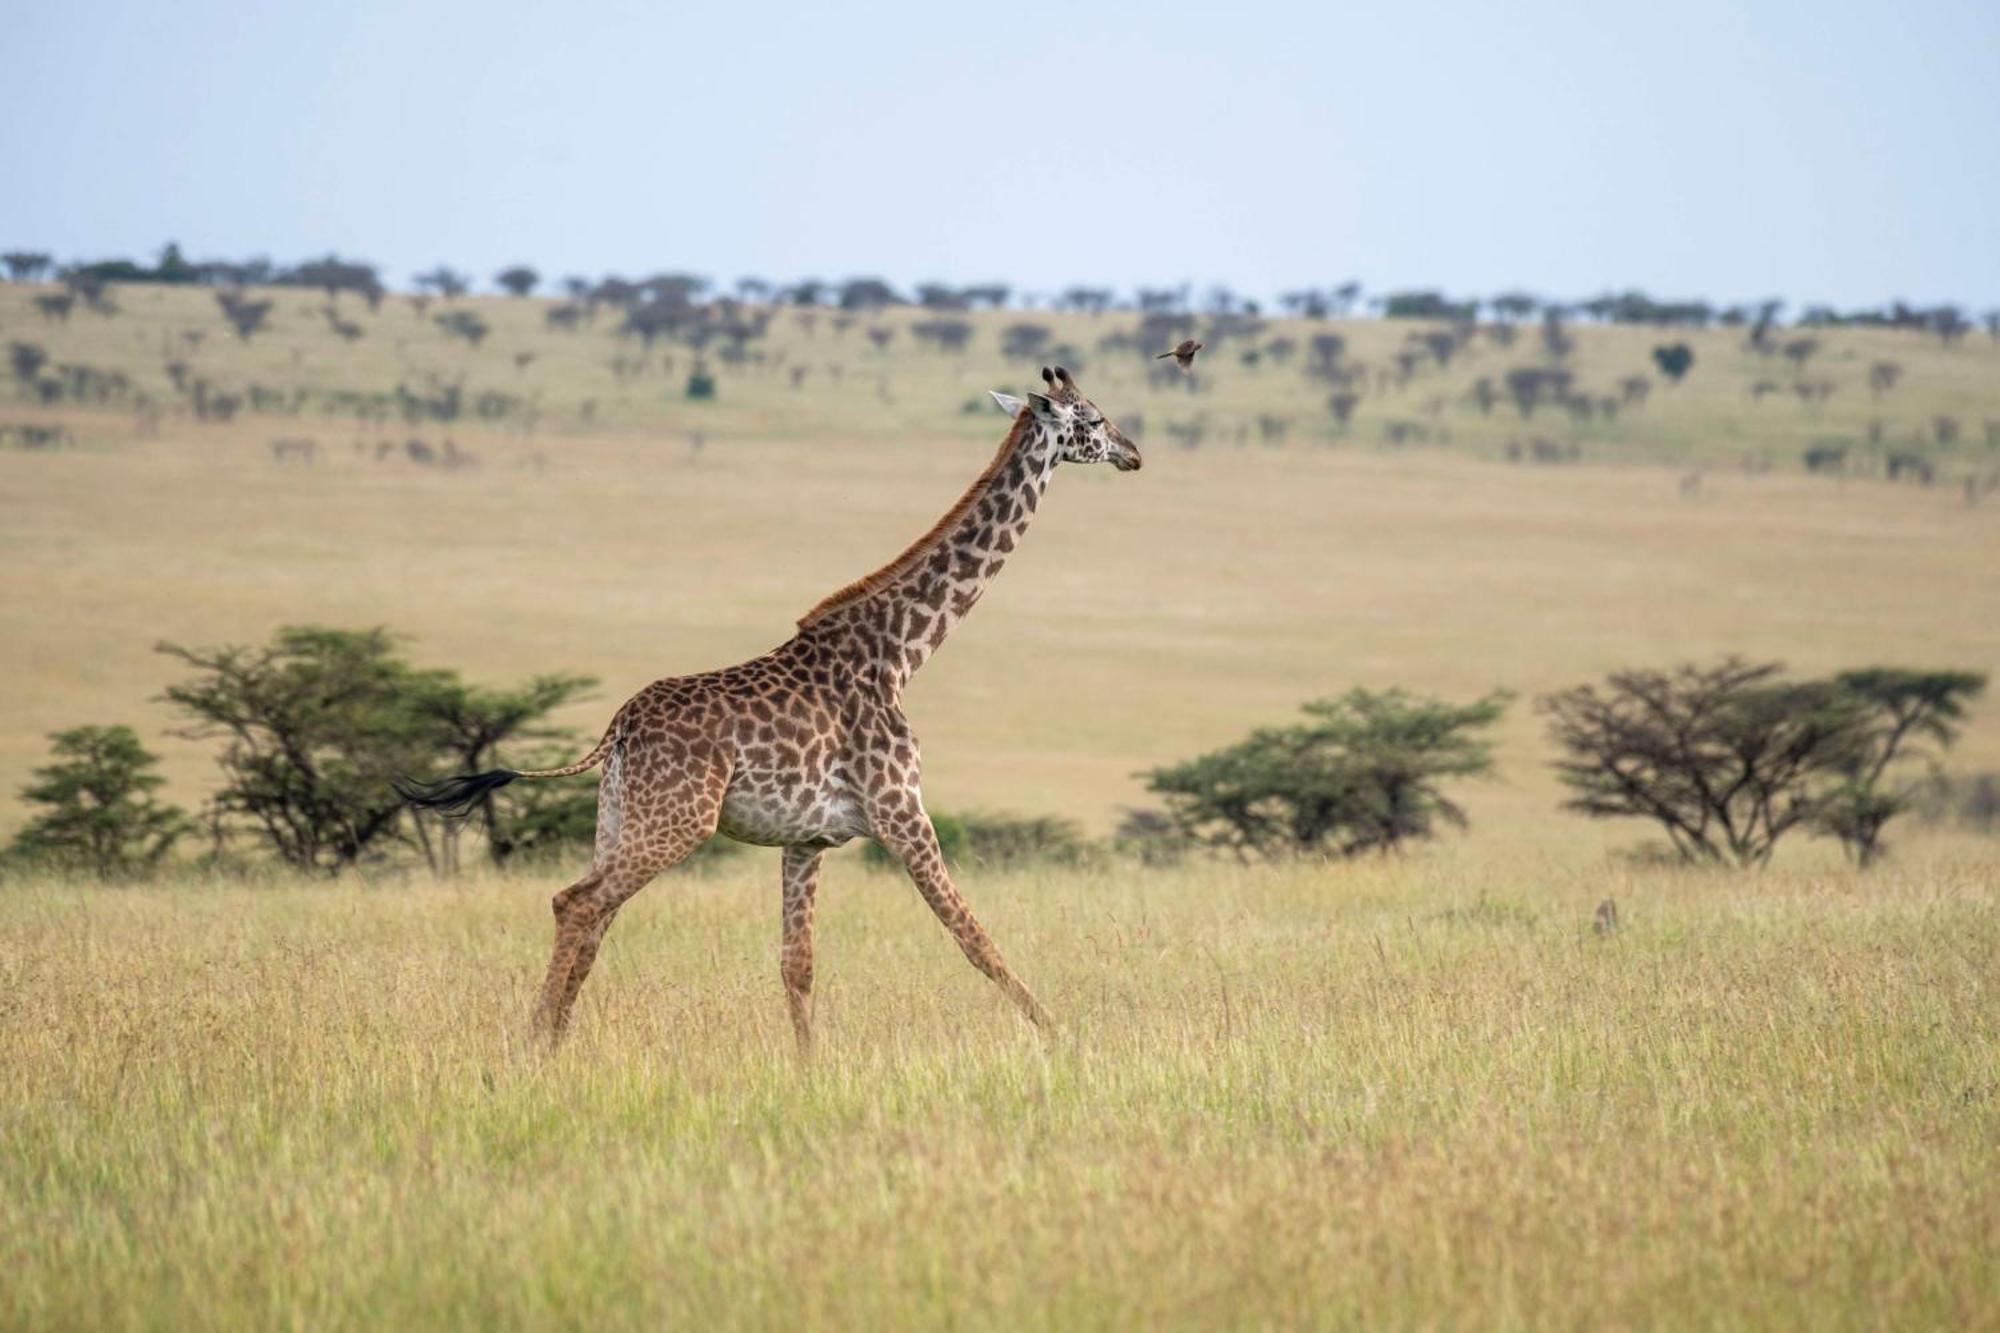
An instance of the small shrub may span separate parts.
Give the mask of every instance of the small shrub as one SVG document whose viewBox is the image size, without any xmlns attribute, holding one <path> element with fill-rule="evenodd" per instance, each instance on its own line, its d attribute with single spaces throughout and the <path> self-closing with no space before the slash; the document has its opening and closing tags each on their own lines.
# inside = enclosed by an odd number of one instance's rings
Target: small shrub
<svg viewBox="0 0 2000 1333">
<path fill-rule="evenodd" d="M 1624 848 L 1613 849 L 1609 854 L 1611 860 L 1636 870 L 1644 871 L 1685 868 L 1691 863 L 1670 844 L 1649 840 Z"/>
<path fill-rule="evenodd" d="M 930 817 L 947 864 L 960 869 L 1001 870 L 1043 865 L 1074 867 L 1089 864 L 1099 852 L 1073 821 L 1053 816 L 1019 816 L 978 812 L 959 816 L 934 812 Z M 866 843 L 863 854 L 866 863 L 881 868 L 900 869 L 901 861 L 875 841 Z"/>
<path fill-rule="evenodd" d="M 158 759 L 145 750 L 130 727 L 115 726 L 80 726 L 52 736 L 52 763 L 35 771 L 35 780 L 20 792 L 23 801 L 41 809 L 15 837 L 8 858 L 23 863 L 79 870 L 105 880 L 137 873 L 156 867 L 189 826 L 180 809 L 156 803 L 152 794 L 164 781 L 151 771 Z"/>
<path fill-rule="evenodd" d="M 1482 927 L 1509 927 L 1532 928 L 1540 918 L 1534 910 L 1522 904 L 1482 896 L 1467 904 L 1448 907 L 1435 914 L 1435 919 L 1447 925 Z"/>
<path fill-rule="evenodd" d="M 1194 842 L 1167 812 L 1153 808 L 1134 808 L 1126 810 L 1113 835 L 1112 850 L 1120 855 L 1130 857 L 1150 866 L 1168 866 L 1180 863 L 1194 847 Z"/>
<path fill-rule="evenodd" d="M 468 310 L 455 310 L 443 313 L 435 317 L 435 321 L 448 335 L 461 338 L 474 348 L 478 348 L 490 331 L 490 326 L 477 314 Z"/>
<path fill-rule="evenodd" d="M 1934 773 L 1912 792 L 1911 803 L 1919 818 L 1926 824 L 1951 826 L 1982 834 L 2000 833 L 2000 771 L 1983 771 L 1969 774 Z"/>
<path fill-rule="evenodd" d="M 1074 867 L 1089 863 L 1096 851 L 1075 822 L 1055 816 L 1016 816 L 977 812 L 962 817 L 965 843 L 964 862 L 983 869 L 1008 869 L 1042 865 Z"/>
<path fill-rule="evenodd" d="M 1298 854 L 1345 857 L 1399 849 L 1405 842 L 1431 839 L 1441 823 L 1465 825 L 1465 812 L 1439 789 L 1445 779 L 1483 775 L 1491 770 L 1491 743 L 1479 734 L 1500 718 L 1508 698 L 1498 693 L 1462 706 L 1395 691 L 1355 690 L 1340 698 L 1304 704 L 1307 722 L 1289 727 L 1261 729 L 1235 745 L 1147 774 L 1148 788 L 1164 797 L 1170 814 L 1190 841 L 1248 857 Z"/>
<path fill-rule="evenodd" d="M 1678 384 L 1694 365 L 1695 357 L 1692 349 L 1685 342 L 1654 347 L 1652 355 L 1656 366 L 1673 384 Z"/>
</svg>

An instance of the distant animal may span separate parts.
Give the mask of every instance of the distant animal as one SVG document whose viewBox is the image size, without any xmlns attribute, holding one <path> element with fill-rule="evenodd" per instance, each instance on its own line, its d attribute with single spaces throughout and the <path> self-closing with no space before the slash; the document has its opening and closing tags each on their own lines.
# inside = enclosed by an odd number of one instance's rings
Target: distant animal
<svg viewBox="0 0 2000 1333">
<path fill-rule="evenodd" d="M 1190 369 L 1195 355 L 1205 347 L 1205 343 L 1190 339 L 1183 341 L 1170 351 L 1160 354 L 1153 359 L 1165 359 L 1171 356 L 1183 371 Z"/>
<path fill-rule="evenodd" d="M 1617 906 L 1613 899 L 1607 898 L 1599 903 L 1594 913 L 1593 930 L 1597 935 L 1604 936 L 1616 933 L 1621 928 Z"/>
<path fill-rule="evenodd" d="M 921 795 L 919 745 L 899 702 L 907 683 L 984 594 L 1035 516 L 1058 464 L 1107 463 L 1123 473 L 1140 469 L 1140 451 L 1059 368 L 1043 370 L 1046 393 L 994 396 L 1011 421 L 996 456 L 937 524 L 888 564 L 827 597 L 800 618 L 792 639 L 748 664 L 655 682 L 624 703 L 591 753 L 562 768 L 530 772 L 500 769 L 428 783 L 398 782 L 400 792 L 415 805 L 455 816 L 471 812 L 494 790 L 513 781 L 575 775 L 603 764 L 593 860 L 588 873 L 554 897 L 555 942 L 537 1013 L 538 1026 L 552 1039 L 561 1034 L 607 930 L 622 905 L 657 875 L 718 832 L 740 841 L 783 848 L 781 973 L 801 1053 L 811 1044 L 814 906 L 823 853 L 858 837 L 873 838 L 902 861 L 922 896 L 969 960 L 1038 1025 L 1044 1014 L 1030 991 L 1012 972 L 955 887 Z"/>
</svg>

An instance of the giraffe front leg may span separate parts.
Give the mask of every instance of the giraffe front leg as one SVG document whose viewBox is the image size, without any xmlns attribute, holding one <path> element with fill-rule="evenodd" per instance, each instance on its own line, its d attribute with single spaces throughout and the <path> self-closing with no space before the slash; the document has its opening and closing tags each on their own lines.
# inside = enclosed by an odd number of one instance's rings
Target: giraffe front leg
<svg viewBox="0 0 2000 1333">
<path fill-rule="evenodd" d="M 933 828 L 919 800 L 879 814 L 874 821 L 876 837 L 902 860 L 919 892 L 974 966 L 996 983 L 1030 1021 L 1040 1028 L 1048 1025 L 1047 1015 L 1028 987 L 1015 976 L 951 879 Z"/>
<path fill-rule="evenodd" d="M 780 968 L 800 1054 L 809 1059 L 812 1053 L 813 979 L 814 975 L 813 934 L 818 878 L 823 856 L 821 849 L 788 846 L 783 852 L 783 888 Z"/>
</svg>

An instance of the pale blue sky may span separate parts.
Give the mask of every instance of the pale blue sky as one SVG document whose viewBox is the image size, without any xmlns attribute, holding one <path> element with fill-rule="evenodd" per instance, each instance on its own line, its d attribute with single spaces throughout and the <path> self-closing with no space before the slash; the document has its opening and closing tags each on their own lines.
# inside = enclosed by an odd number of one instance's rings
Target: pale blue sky
<svg viewBox="0 0 2000 1333">
<path fill-rule="evenodd" d="M 552 274 L 691 270 L 708 274 L 1008 281 L 1025 288 L 1225 281 L 1252 295 L 1358 277 L 1373 291 L 1419 284 L 1479 295 L 1514 286 L 1568 297 L 1631 284 L 1663 297 L 2000 304 L 2000 3 L 1990 0 L 1565 3 L 890 5 L 394 3 L 71 3 L 10 6 L 0 140 L 0 245 L 51 248 L 63 259 L 150 253 L 172 236 L 195 258 L 340 253 L 377 261 L 396 282 L 441 260 L 485 276 L 516 259 Z"/>
</svg>

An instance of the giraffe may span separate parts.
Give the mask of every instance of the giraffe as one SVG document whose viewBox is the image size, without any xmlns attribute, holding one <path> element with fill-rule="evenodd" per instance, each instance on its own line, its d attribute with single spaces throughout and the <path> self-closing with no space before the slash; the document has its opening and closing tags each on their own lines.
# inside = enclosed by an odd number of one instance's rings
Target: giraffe
<svg viewBox="0 0 2000 1333">
<path fill-rule="evenodd" d="M 566 1031 L 574 1003 L 618 909 L 651 880 L 714 834 L 782 849 L 780 971 L 799 1050 L 812 1050 L 814 910 L 823 853 L 858 837 L 873 837 L 901 861 L 923 898 L 968 958 L 1038 1027 L 1047 1019 L 1033 993 L 1010 969 L 952 880 L 921 798 L 919 742 L 900 705 L 902 691 L 999 573 L 1034 517 L 1058 463 L 1109 463 L 1119 471 L 1137 471 L 1142 461 L 1138 448 L 1080 391 L 1066 368 L 1042 368 L 1046 391 L 1021 398 L 992 392 L 1011 425 L 990 463 L 932 527 L 889 563 L 823 599 L 798 620 L 793 638 L 762 656 L 727 669 L 654 681 L 620 706 L 596 748 L 572 765 L 538 772 L 500 769 L 427 783 L 401 783 L 401 792 L 417 806 L 460 816 L 509 781 L 570 776 L 603 765 L 592 863 L 585 875 L 553 897 L 556 939 L 535 1012 L 536 1028 L 553 1044 Z"/>
</svg>

